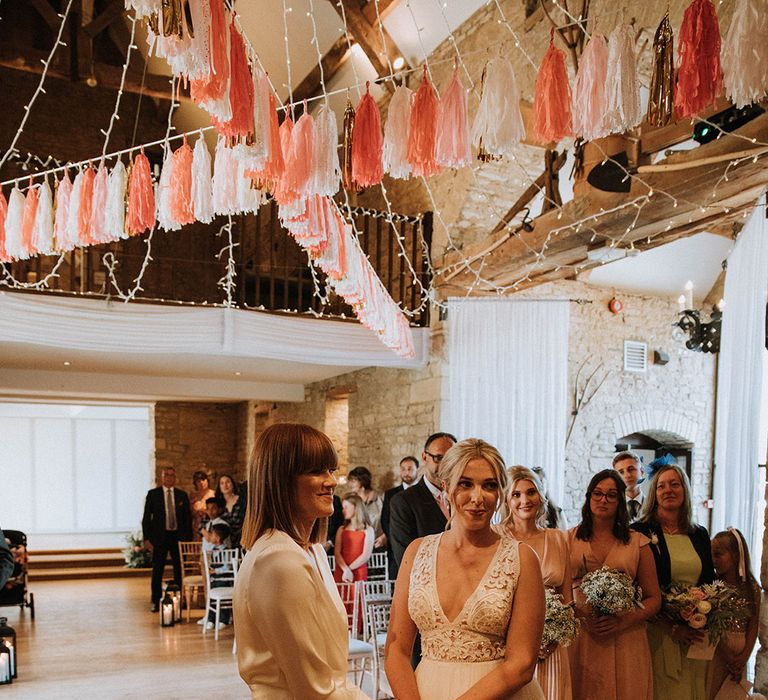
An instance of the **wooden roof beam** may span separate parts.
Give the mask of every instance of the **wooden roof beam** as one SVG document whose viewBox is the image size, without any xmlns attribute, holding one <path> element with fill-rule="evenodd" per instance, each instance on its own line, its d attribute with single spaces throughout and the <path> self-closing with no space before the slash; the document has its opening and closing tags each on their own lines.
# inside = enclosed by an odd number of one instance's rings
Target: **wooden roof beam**
<svg viewBox="0 0 768 700">
<path fill-rule="evenodd" d="M 320 66 L 322 63 L 322 75 L 326 85 L 350 57 L 349 43 L 346 35 L 342 35 L 322 58 L 321 64 L 316 64 L 312 69 L 292 92 L 294 103 L 320 95 L 322 91 L 321 74 Z M 354 41 L 350 40 L 353 46 Z"/>
<path fill-rule="evenodd" d="M 380 18 L 382 22 L 397 4 L 399 0 L 368 0 L 362 8 L 362 11 L 366 18 L 373 27 L 375 27 Z"/>
</svg>

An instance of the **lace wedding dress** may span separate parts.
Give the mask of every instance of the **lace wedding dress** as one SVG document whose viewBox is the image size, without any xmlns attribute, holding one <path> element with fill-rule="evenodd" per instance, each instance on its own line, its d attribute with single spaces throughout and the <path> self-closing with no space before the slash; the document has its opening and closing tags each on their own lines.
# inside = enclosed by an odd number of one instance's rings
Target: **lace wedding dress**
<svg viewBox="0 0 768 700">
<path fill-rule="evenodd" d="M 453 622 L 447 619 L 440 604 L 436 584 L 436 569 L 438 548 L 442 534 L 425 537 L 417 552 L 409 583 L 409 613 L 421 633 L 422 659 L 416 670 L 416 677 L 421 700 L 454 700 L 495 668 L 505 658 L 507 634 L 520 567 L 517 541 L 510 538 L 502 538 L 482 579 Z M 543 694 L 535 680 L 508 697 L 508 700 L 543 700 Z"/>
</svg>

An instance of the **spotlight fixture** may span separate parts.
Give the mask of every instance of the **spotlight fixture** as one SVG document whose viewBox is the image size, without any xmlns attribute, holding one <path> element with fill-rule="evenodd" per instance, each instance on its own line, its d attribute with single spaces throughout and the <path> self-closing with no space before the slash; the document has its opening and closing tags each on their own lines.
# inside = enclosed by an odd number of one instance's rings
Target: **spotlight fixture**
<svg viewBox="0 0 768 700">
<path fill-rule="evenodd" d="M 394 60 L 392 64 L 393 69 L 397 71 L 401 70 L 405 65 L 405 59 L 401 56 L 397 56 Z"/>
</svg>

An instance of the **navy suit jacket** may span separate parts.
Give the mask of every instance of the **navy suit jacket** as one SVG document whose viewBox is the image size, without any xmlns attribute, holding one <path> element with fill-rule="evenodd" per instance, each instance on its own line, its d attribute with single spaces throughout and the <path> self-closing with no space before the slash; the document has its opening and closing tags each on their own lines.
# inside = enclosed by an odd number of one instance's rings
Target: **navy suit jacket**
<svg viewBox="0 0 768 700">
<path fill-rule="evenodd" d="M 391 497 L 389 522 L 390 538 L 396 567 L 399 569 L 405 551 L 410 543 L 419 538 L 427 535 L 440 533 L 445 530 L 447 521 L 440 507 L 422 478 L 417 484 Z"/>
<path fill-rule="evenodd" d="M 144 515 L 142 520 L 143 538 L 151 542 L 153 546 L 161 545 L 164 541 L 165 531 L 165 515 L 164 494 L 162 486 L 148 491 L 145 503 Z M 178 537 L 180 541 L 192 541 L 191 510 L 187 493 L 174 486 L 174 496 L 176 508 L 176 520 Z"/>
</svg>

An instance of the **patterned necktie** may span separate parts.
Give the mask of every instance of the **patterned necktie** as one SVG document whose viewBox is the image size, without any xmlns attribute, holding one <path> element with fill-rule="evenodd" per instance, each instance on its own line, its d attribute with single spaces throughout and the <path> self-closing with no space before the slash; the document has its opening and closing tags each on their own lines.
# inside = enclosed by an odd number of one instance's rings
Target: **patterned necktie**
<svg viewBox="0 0 768 700">
<path fill-rule="evenodd" d="M 629 518 L 631 522 L 636 519 L 640 508 L 640 504 L 635 500 L 630 500 L 628 503 Z"/>
<path fill-rule="evenodd" d="M 172 494 L 172 489 L 168 488 L 165 491 L 166 530 L 175 531 L 177 528 L 175 507 Z"/>
<path fill-rule="evenodd" d="M 445 493 L 441 491 L 439 495 L 435 496 L 436 501 L 437 501 L 443 515 L 445 516 L 446 520 L 450 520 L 450 511 L 448 502 L 447 497 Z"/>
</svg>

